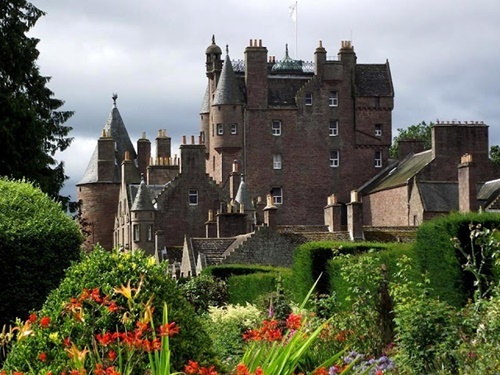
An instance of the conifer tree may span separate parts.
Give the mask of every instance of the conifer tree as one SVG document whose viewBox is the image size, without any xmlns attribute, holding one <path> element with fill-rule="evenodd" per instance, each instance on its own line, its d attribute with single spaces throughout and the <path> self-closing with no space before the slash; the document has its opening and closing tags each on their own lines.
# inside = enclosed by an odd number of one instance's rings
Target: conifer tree
<svg viewBox="0 0 500 375">
<path fill-rule="evenodd" d="M 64 172 L 64 164 L 55 160 L 54 156 L 57 151 L 63 151 L 70 145 L 72 138 L 67 137 L 71 128 L 63 125 L 74 113 L 70 111 L 59 111 L 64 102 L 53 97 L 54 93 L 47 87 L 50 78 L 41 75 L 37 62 L 39 54 L 37 47 L 39 39 L 28 36 L 28 32 L 45 13 L 25 0 L 1 0 L 0 5 L 0 174 L 17 179 L 24 178 L 36 184 L 46 193 L 53 198 L 68 203 L 68 198 L 58 196 L 67 177 Z"/>
</svg>

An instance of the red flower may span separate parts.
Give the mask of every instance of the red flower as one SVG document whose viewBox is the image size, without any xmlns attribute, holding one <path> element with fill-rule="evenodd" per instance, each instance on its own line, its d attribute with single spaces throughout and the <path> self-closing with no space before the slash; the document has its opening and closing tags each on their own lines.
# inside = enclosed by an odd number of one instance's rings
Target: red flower
<svg viewBox="0 0 500 375">
<path fill-rule="evenodd" d="M 236 375 L 248 375 L 250 374 L 248 369 L 246 365 L 242 363 L 239 363 L 236 367 Z"/>
<path fill-rule="evenodd" d="M 116 359 L 117 355 L 117 354 L 114 350 L 110 350 L 108 353 L 108 359 L 109 357 L 110 361 L 114 361 Z"/>
<path fill-rule="evenodd" d="M 202 366 L 199 370 L 199 374 L 202 375 L 218 375 L 216 371 L 215 370 L 215 366 L 210 366 L 209 368 L 203 367 Z"/>
<path fill-rule="evenodd" d="M 31 315 L 30 313 L 28 320 L 30 323 L 34 323 L 37 319 L 37 317 L 36 313 L 32 313 Z"/>
<path fill-rule="evenodd" d="M 115 370 L 114 366 L 111 366 L 107 368 L 105 372 L 106 374 L 107 375 L 121 375 L 121 373 L 119 371 Z"/>
<path fill-rule="evenodd" d="M 105 375 L 105 372 L 103 368 L 102 364 L 98 363 L 97 362 L 96 367 L 94 371 L 96 375 Z"/>
<path fill-rule="evenodd" d="M 255 374 L 253 375 L 263 375 L 263 371 L 261 367 L 259 365 L 256 369 Z"/>
<path fill-rule="evenodd" d="M 38 357 L 39 360 L 43 362 L 45 362 L 47 359 L 47 354 L 45 352 L 41 352 Z"/>
<path fill-rule="evenodd" d="M 375 374 L 376 375 L 383 375 L 383 371 L 381 370 L 377 370 Z"/>
<path fill-rule="evenodd" d="M 40 319 L 40 324 L 42 328 L 46 328 L 50 325 L 50 321 L 51 321 L 50 317 L 46 316 L 45 316 Z"/>
<path fill-rule="evenodd" d="M 71 338 L 70 337 L 66 337 L 63 341 L 63 346 L 66 347 L 70 347 L 72 343 L 71 340 Z"/>
<path fill-rule="evenodd" d="M 115 301 L 111 301 L 107 306 L 108 311 L 111 312 L 115 312 L 119 310 L 119 306 L 117 305 Z"/>
<path fill-rule="evenodd" d="M 170 322 L 172 323 L 167 323 L 159 327 L 160 332 L 160 336 L 170 336 L 170 337 L 180 332 L 180 327 L 176 326 L 176 323 L 174 322 Z"/>
<path fill-rule="evenodd" d="M 111 332 L 107 332 L 103 334 L 98 333 L 97 335 L 96 333 L 96 339 L 102 346 L 106 346 L 112 343 L 113 341 L 113 334 L 109 333 Z"/>
<path fill-rule="evenodd" d="M 313 375 L 327 375 L 330 373 L 323 367 L 321 367 L 317 369 L 313 372 Z"/>
<path fill-rule="evenodd" d="M 193 375 L 198 373 L 199 367 L 198 362 L 197 362 L 190 360 L 188 361 L 188 365 L 185 365 L 185 367 L 184 372 L 188 375 Z"/>
<path fill-rule="evenodd" d="M 299 329 L 301 326 L 301 322 L 302 318 L 301 315 L 299 315 L 291 313 L 286 320 L 286 325 L 288 329 L 295 330 Z"/>
</svg>

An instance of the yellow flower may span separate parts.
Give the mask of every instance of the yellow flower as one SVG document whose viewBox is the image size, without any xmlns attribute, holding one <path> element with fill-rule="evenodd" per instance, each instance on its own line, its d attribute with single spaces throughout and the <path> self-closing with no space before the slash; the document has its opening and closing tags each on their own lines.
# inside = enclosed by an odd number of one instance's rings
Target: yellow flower
<svg viewBox="0 0 500 375">
<path fill-rule="evenodd" d="M 133 299 L 132 292 L 133 290 L 137 291 L 138 290 L 130 287 L 130 281 L 129 279 L 127 286 L 122 285 L 120 288 L 114 288 L 114 291 L 119 294 L 121 294 L 127 298 L 128 300 L 132 300 Z M 136 296 L 137 294 L 138 293 L 136 291 Z"/>
<path fill-rule="evenodd" d="M 70 357 L 73 361 L 76 366 L 76 367 L 80 368 L 84 364 L 87 353 L 90 351 L 86 348 L 82 350 L 79 350 L 73 342 L 71 348 L 67 349 L 65 349 L 69 354 Z"/>
<path fill-rule="evenodd" d="M 54 332 L 49 334 L 49 338 L 54 344 L 58 344 L 59 342 L 59 334 L 58 332 Z"/>
</svg>

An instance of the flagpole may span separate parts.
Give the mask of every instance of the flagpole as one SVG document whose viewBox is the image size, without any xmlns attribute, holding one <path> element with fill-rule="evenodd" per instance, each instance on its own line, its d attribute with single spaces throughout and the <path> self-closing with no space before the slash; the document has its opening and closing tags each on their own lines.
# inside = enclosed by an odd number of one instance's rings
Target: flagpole
<svg viewBox="0 0 500 375">
<path fill-rule="evenodd" d="M 298 50 L 298 1 L 296 0 L 295 3 L 295 46 L 296 44 L 295 51 L 295 57 L 297 60 Z"/>
</svg>

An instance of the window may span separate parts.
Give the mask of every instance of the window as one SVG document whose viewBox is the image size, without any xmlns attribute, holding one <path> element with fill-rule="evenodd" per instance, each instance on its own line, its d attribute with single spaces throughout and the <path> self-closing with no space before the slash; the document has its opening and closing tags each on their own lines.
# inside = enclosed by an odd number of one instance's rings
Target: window
<svg viewBox="0 0 500 375">
<path fill-rule="evenodd" d="M 198 190 L 194 189 L 189 189 L 188 194 L 188 199 L 189 205 L 198 205 Z"/>
<path fill-rule="evenodd" d="M 140 241 L 140 225 L 138 224 L 134 224 L 133 227 L 133 238 L 134 242 L 136 242 Z"/>
<path fill-rule="evenodd" d="M 382 124 L 375 124 L 375 136 L 379 136 L 378 137 L 382 136 Z"/>
<path fill-rule="evenodd" d="M 270 192 L 273 198 L 273 203 L 279 205 L 280 205 L 283 203 L 283 199 L 282 188 L 280 187 L 274 188 L 272 188 Z"/>
<path fill-rule="evenodd" d="M 338 120 L 330 120 L 329 129 L 329 136 L 338 136 Z"/>
<path fill-rule="evenodd" d="M 331 150 L 330 153 L 330 166 L 333 167 L 339 167 L 340 161 L 340 154 L 338 150 Z"/>
<path fill-rule="evenodd" d="M 217 126 L 217 134 L 219 135 L 223 135 L 224 133 L 224 127 L 222 123 L 218 123 Z"/>
<path fill-rule="evenodd" d="M 312 93 L 310 92 L 306 92 L 305 95 L 305 105 L 309 106 L 312 105 L 313 99 Z"/>
<path fill-rule="evenodd" d="M 282 167 L 282 159 L 281 154 L 274 154 L 273 157 L 273 169 L 281 169 Z"/>
<path fill-rule="evenodd" d="M 152 240 L 153 242 L 153 225 L 151 224 L 148 225 L 147 234 L 147 241 L 151 242 Z"/>
<path fill-rule="evenodd" d="M 231 134 L 237 134 L 237 125 L 238 124 L 235 123 L 231 124 Z"/>
<path fill-rule="evenodd" d="M 337 107 L 338 105 L 338 92 L 336 91 L 330 91 L 329 96 L 329 106 L 332 107 Z"/>
<path fill-rule="evenodd" d="M 380 151 L 375 151 L 375 167 L 377 168 L 381 168 L 382 166 L 382 152 Z"/>
<path fill-rule="evenodd" d="M 281 121 L 275 120 L 272 123 L 272 134 L 275 136 L 280 136 L 281 134 Z"/>
</svg>

